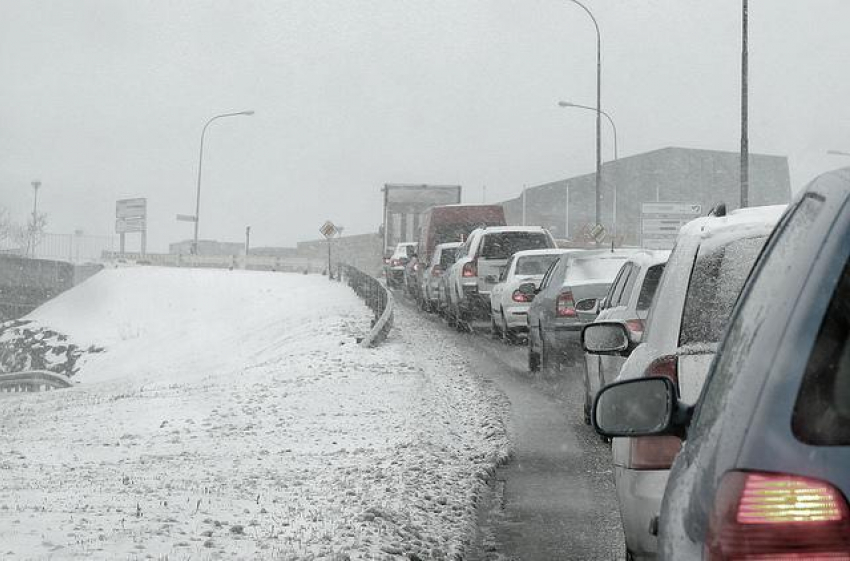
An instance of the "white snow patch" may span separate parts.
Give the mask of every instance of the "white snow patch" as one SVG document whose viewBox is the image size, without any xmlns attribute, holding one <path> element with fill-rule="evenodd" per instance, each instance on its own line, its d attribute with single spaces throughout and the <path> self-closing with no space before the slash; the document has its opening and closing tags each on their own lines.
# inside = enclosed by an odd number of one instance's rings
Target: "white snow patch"
<svg viewBox="0 0 850 561">
<path fill-rule="evenodd" d="M 82 359 L 76 388 L 35 394 L 0 396 L 0 554 L 16 557 L 155 558 L 196 558 L 365 559 L 407 554 L 429 559 L 463 554 L 475 524 L 474 504 L 483 479 L 507 452 L 502 409 L 492 407 L 494 392 L 471 373 L 451 337 L 399 310 L 393 335 L 381 349 L 363 349 L 354 340 L 368 329 L 371 313 L 348 288 L 321 277 L 236 271 L 131 268 L 105 271 L 34 312 L 28 319 L 63 333 L 80 346 L 101 345 L 106 351 Z"/>
</svg>

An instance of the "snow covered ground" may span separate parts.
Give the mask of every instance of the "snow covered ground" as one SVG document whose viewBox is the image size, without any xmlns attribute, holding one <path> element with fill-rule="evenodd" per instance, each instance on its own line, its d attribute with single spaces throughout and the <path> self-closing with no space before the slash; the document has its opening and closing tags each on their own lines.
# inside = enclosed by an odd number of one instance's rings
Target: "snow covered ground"
<svg viewBox="0 0 850 561">
<path fill-rule="evenodd" d="M 366 349 L 354 343 L 368 328 L 371 314 L 349 288 L 321 277 L 257 272 L 143 268 L 106 270 L 32 313 L 27 319 L 63 334 L 81 348 L 102 347 L 105 351 L 80 357 L 76 388 L 26 395 L 0 395 L 0 554 L 20 558 L 185 559 L 230 558 L 319 559 L 449 558 L 462 555 L 475 527 L 475 502 L 484 477 L 507 453 L 504 397 L 471 372 L 451 337 L 399 309 L 390 339 L 380 348 Z"/>
</svg>

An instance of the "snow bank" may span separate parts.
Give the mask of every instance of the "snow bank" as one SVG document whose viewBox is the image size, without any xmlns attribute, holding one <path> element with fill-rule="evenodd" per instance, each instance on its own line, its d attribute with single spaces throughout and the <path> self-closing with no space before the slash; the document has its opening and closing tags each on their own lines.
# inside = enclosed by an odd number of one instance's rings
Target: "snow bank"
<svg viewBox="0 0 850 561">
<path fill-rule="evenodd" d="M 474 504 L 482 479 L 505 454 L 504 407 L 497 394 L 469 372 L 451 337 L 398 310 L 393 335 L 381 349 L 364 349 L 354 341 L 369 328 L 370 312 L 347 287 L 313 276 L 227 271 L 133 268 L 105 271 L 33 313 L 28 319 L 67 335 L 74 344 L 106 349 L 79 359 L 78 388 L 0 399 L 0 553 L 18 557 L 181 558 L 373 559 L 400 556 L 437 559 L 462 554 L 475 524 Z"/>
</svg>

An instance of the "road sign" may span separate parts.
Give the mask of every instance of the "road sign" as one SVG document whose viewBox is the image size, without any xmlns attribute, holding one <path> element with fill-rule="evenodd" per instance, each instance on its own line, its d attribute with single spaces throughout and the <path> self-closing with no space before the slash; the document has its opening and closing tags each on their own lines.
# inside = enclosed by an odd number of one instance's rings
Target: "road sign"
<svg viewBox="0 0 850 561">
<path fill-rule="evenodd" d="M 142 232 L 146 230 L 146 222 L 145 218 L 138 217 L 140 218 L 125 218 L 116 220 L 116 233 L 121 234 L 131 232 Z"/>
<path fill-rule="evenodd" d="M 605 227 L 600 224 L 595 224 L 590 230 L 590 235 L 597 243 L 601 243 L 605 238 L 606 232 Z"/>
<path fill-rule="evenodd" d="M 654 202 L 656 203 L 642 203 L 641 208 L 641 231 L 642 247 L 649 249 L 672 249 L 681 227 L 702 214 L 702 208 L 701 204 L 683 203 Z"/>
<path fill-rule="evenodd" d="M 194 222 L 196 221 L 196 217 L 193 215 L 187 215 L 178 214 L 176 217 L 177 221 L 181 221 Z"/>
<path fill-rule="evenodd" d="M 331 238 L 337 233 L 337 229 L 335 225 L 330 221 L 326 221 L 320 228 L 319 230 L 325 238 Z"/>
<path fill-rule="evenodd" d="M 118 200 L 116 204 L 116 218 L 120 219 L 129 218 L 146 217 L 146 198 L 136 198 L 132 199 Z"/>
</svg>

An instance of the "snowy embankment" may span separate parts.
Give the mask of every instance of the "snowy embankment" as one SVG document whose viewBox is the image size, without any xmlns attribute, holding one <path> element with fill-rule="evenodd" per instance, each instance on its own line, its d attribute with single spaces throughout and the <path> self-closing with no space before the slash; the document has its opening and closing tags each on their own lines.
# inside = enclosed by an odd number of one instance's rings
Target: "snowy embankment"
<svg viewBox="0 0 850 561">
<path fill-rule="evenodd" d="M 0 396 L 0 553 L 16 557 L 157 558 L 231 558 L 326 559 L 441 558 L 462 555 L 475 526 L 474 503 L 483 477 L 506 452 L 502 397 L 467 371 L 463 357 L 450 338 L 400 310 L 390 340 L 378 349 L 365 349 L 354 342 L 369 328 L 370 312 L 347 287 L 313 276 L 226 271 L 138 268 L 105 271 L 32 313 L 33 326 L 50 327 L 81 348 L 102 347 L 104 351 L 78 359 L 77 388 L 34 394 Z"/>
</svg>

